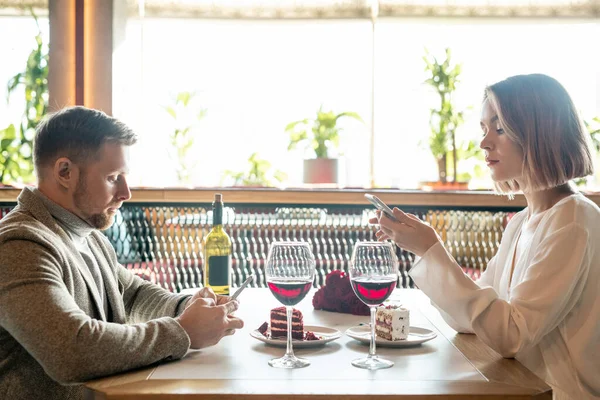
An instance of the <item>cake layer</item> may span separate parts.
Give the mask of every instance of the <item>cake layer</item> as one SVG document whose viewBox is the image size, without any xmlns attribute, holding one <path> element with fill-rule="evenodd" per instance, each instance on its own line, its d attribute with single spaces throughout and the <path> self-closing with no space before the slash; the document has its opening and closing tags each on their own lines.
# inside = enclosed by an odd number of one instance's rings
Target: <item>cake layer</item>
<svg viewBox="0 0 600 400">
<path fill-rule="evenodd" d="M 399 305 L 387 305 L 378 307 L 376 313 L 376 327 L 375 325 L 376 335 L 384 339 L 391 340 L 404 340 L 408 338 L 410 325 L 409 314 L 409 310 Z"/>
<path fill-rule="evenodd" d="M 273 315 L 272 313 L 271 318 L 271 320 L 288 322 L 287 321 L 287 317 L 284 313 L 284 315 L 279 315 L 277 314 Z M 292 323 L 296 323 L 301 324 L 303 323 L 303 318 L 300 317 L 300 318 L 292 316 Z"/>
<path fill-rule="evenodd" d="M 277 307 L 279 308 L 272 309 L 271 312 L 271 320 L 276 319 L 287 320 L 287 315 L 285 307 Z M 302 323 L 303 319 L 302 313 L 298 310 L 293 308 L 292 313 L 292 322 L 297 322 Z"/>
<path fill-rule="evenodd" d="M 391 330 L 387 329 L 383 329 L 379 326 L 376 326 L 376 336 L 387 340 L 393 340 L 391 332 Z"/>
<path fill-rule="evenodd" d="M 287 337 L 287 315 L 285 307 L 277 307 L 271 311 L 271 318 L 270 322 L 271 330 L 271 337 L 276 338 Z M 292 338 L 300 340 L 304 340 L 304 330 L 302 313 L 296 309 L 292 309 Z"/>
<path fill-rule="evenodd" d="M 271 327 L 276 327 L 284 329 L 287 329 L 287 321 L 283 320 L 284 321 L 279 320 L 275 321 L 271 320 Z M 302 330 L 303 329 L 303 325 L 300 321 L 300 323 L 296 322 L 292 322 L 292 330 L 298 329 Z"/>
<path fill-rule="evenodd" d="M 271 327 L 271 334 L 272 336 L 276 336 L 280 335 L 285 336 L 287 335 L 287 328 L 277 327 Z M 292 335 L 298 334 L 303 335 L 304 333 L 303 327 L 299 329 L 295 328 L 297 329 L 292 329 Z"/>
<path fill-rule="evenodd" d="M 271 329 L 271 337 L 274 338 L 287 338 L 287 330 L 275 329 L 276 330 Z M 293 339 L 302 340 L 304 339 L 304 331 L 297 331 L 293 330 L 292 333 L 292 337 Z"/>
</svg>

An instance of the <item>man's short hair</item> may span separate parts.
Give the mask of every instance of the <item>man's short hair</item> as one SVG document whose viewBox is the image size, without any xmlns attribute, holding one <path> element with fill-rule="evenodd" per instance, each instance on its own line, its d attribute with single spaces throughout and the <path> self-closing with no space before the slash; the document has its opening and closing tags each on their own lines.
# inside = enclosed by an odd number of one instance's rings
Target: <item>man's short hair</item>
<svg viewBox="0 0 600 400">
<path fill-rule="evenodd" d="M 88 161 L 96 159 L 97 154 L 105 143 L 116 143 L 128 146 L 137 143 L 137 136 L 127 125 L 115 118 L 108 116 L 104 112 L 79 106 L 65 108 L 45 117 L 36 128 L 33 150 L 34 165 L 39 180 L 43 179 L 41 173 L 44 167 L 51 166 L 58 158 L 66 157 L 78 165 L 85 165 Z"/>
<path fill-rule="evenodd" d="M 572 179 L 583 177 L 593 174 L 593 160 L 590 145 L 590 136 L 580 118 L 571 97 L 563 86 L 555 79 L 543 74 L 530 74 L 513 76 L 486 88 L 485 97 L 497 113 L 499 122 L 508 137 L 520 147 L 523 153 L 523 188 L 515 181 L 495 182 L 496 189 L 502 193 L 512 193 L 518 191 L 529 192 L 549 189 L 565 183 Z"/>
</svg>

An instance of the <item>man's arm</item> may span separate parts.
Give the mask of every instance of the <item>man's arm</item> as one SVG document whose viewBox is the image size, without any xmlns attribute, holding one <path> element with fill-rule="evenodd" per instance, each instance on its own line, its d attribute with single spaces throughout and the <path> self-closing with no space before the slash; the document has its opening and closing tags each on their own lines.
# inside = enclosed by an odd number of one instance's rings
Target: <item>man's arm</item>
<svg viewBox="0 0 600 400">
<path fill-rule="evenodd" d="M 174 294 L 153 283 L 144 280 L 134 274 L 121 265 L 117 265 L 117 274 L 119 282 L 124 287 L 123 298 L 125 308 L 128 318 L 128 322 L 144 322 L 152 319 L 164 317 L 175 317 L 181 314 L 192 296 Z"/>
<path fill-rule="evenodd" d="M 186 307 L 191 296 L 185 295 L 174 294 L 153 283 L 147 281 L 137 276 L 131 271 L 119 264 L 115 251 L 108 239 L 98 232 L 93 234 L 96 240 L 94 244 L 100 247 L 105 256 L 114 267 L 118 282 L 123 292 L 122 297 L 124 304 L 127 317 L 127 322 L 131 323 L 144 322 L 157 318 L 166 317 L 175 317 L 181 314 Z"/>
<path fill-rule="evenodd" d="M 146 323 L 129 325 L 109 323 L 91 318 L 81 310 L 64 282 L 64 263 L 59 254 L 38 243 L 22 240 L 11 240 L 0 245 L 0 325 L 24 347 L 42 366 L 53 379 L 64 384 L 81 382 L 89 379 L 151 364 L 166 359 L 183 357 L 190 346 L 189 336 L 177 321 L 170 317 L 157 318 Z"/>
</svg>

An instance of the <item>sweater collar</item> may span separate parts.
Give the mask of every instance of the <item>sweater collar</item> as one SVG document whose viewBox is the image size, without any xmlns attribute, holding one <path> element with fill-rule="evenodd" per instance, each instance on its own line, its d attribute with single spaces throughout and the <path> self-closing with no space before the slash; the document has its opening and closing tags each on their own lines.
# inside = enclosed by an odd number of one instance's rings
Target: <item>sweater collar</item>
<svg viewBox="0 0 600 400">
<path fill-rule="evenodd" d="M 94 227 L 84 220 L 56 203 L 49 198 L 36 188 L 26 188 L 32 191 L 35 196 L 39 198 L 52 216 L 62 225 L 78 237 L 84 238 L 90 235 L 95 229 Z"/>
</svg>

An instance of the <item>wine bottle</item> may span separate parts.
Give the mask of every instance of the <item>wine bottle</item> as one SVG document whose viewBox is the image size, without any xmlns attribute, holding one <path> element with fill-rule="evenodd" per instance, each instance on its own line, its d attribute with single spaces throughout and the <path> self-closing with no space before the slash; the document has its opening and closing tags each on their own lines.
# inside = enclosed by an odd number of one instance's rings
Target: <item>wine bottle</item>
<svg viewBox="0 0 600 400">
<path fill-rule="evenodd" d="M 214 199 L 212 206 L 213 212 L 213 223 L 212 228 L 209 233 L 205 237 L 203 242 L 204 256 L 204 286 L 212 288 L 216 294 L 225 295 L 229 295 L 231 279 L 232 244 L 229 237 L 223 228 L 223 209 L 222 194 L 216 193 Z"/>
</svg>

